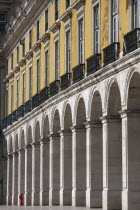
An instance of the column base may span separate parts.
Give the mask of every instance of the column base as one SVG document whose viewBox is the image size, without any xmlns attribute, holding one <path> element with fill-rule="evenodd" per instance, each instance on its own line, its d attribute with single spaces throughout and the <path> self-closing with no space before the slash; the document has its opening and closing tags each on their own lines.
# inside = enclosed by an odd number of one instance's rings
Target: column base
<svg viewBox="0 0 140 210">
<path fill-rule="evenodd" d="M 87 189 L 86 192 L 86 207 L 93 208 L 102 208 L 102 191 L 100 190 L 101 191 L 97 190 L 99 191 L 95 190 Z"/>
<path fill-rule="evenodd" d="M 33 191 L 32 192 L 32 206 L 39 206 L 40 204 L 40 192 L 38 191 L 39 192 Z"/>
<path fill-rule="evenodd" d="M 113 191 L 109 190 L 103 190 L 103 195 L 102 193 L 103 197 L 103 209 L 106 210 L 115 210 L 122 209 L 122 204 L 121 191 L 115 191 L 111 190 Z"/>
<path fill-rule="evenodd" d="M 49 205 L 49 191 L 42 191 L 41 189 L 40 194 L 40 205 L 43 206 L 45 205 Z"/>
<path fill-rule="evenodd" d="M 86 206 L 86 190 L 81 190 L 73 189 L 72 192 L 72 206 Z"/>
<path fill-rule="evenodd" d="M 139 210 L 140 208 L 140 192 L 138 191 L 126 191 L 128 190 L 122 192 L 122 210 L 133 210 L 131 209 Z"/>
<path fill-rule="evenodd" d="M 24 205 L 27 206 L 31 206 L 31 196 L 32 198 L 31 193 L 25 192 L 24 197 Z"/>
<path fill-rule="evenodd" d="M 60 192 L 60 204 L 61 206 L 66 205 L 72 205 L 72 188 L 71 190 L 61 189 Z"/>
<path fill-rule="evenodd" d="M 51 189 L 50 188 L 49 195 L 49 204 L 50 206 L 55 205 L 59 205 L 60 201 L 59 203 L 60 198 L 59 194 L 59 190 Z"/>
</svg>

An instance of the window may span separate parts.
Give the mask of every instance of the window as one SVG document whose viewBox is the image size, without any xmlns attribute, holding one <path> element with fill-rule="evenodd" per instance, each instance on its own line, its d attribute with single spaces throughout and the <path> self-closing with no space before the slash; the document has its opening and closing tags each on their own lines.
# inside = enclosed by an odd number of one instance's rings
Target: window
<svg viewBox="0 0 140 210">
<path fill-rule="evenodd" d="M 45 13 L 45 31 L 49 30 L 48 29 L 48 10 L 46 10 Z"/>
<path fill-rule="evenodd" d="M 0 12 L 0 32 L 4 32 L 6 27 L 7 21 L 7 13 L 5 12 Z"/>
<path fill-rule="evenodd" d="M 19 61 L 19 45 L 17 48 L 17 64 Z"/>
<path fill-rule="evenodd" d="M 29 51 L 32 47 L 32 30 L 30 30 L 29 33 Z"/>
<path fill-rule="evenodd" d="M 11 85 L 11 114 L 13 110 L 13 85 Z"/>
<path fill-rule="evenodd" d="M 37 24 L 37 42 L 39 40 L 40 36 L 40 24 L 38 19 Z"/>
<path fill-rule="evenodd" d="M 37 93 L 39 93 L 40 89 L 40 60 L 38 58 L 37 63 Z"/>
<path fill-rule="evenodd" d="M 48 85 L 48 51 L 46 51 L 45 54 L 45 84 L 47 88 Z"/>
<path fill-rule="evenodd" d="M 117 4 L 117 0 L 112 0 L 111 3 L 111 44 L 113 42 L 117 42 L 118 40 L 118 19 Z"/>
<path fill-rule="evenodd" d="M 32 96 L 32 67 L 30 67 L 29 70 L 29 100 L 31 100 Z"/>
<path fill-rule="evenodd" d="M 25 74 L 26 73 L 22 74 L 22 104 L 24 104 L 25 100 Z"/>
<path fill-rule="evenodd" d="M 6 90 L 5 93 L 5 117 L 7 117 L 8 113 L 8 90 Z"/>
<path fill-rule="evenodd" d="M 59 78 L 59 44 L 57 40 L 55 43 L 55 80 L 58 80 Z"/>
<path fill-rule="evenodd" d="M 81 21 L 80 19 L 78 23 L 79 35 L 79 41 L 78 46 L 79 44 L 79 63 L 83 63 L 83 46 L 84 48 L 83 43 L 84 45 L 83 40 L 83 19 L 81 19 Z"/>
<path fill-rule="evenodd" d="M 66 0 L 66 9 L 70 7 L 70 0 Z"/>
<path fill-rule="evenodd" d="M 13 54 L 12 52 L 11 59 L 11 71 L 13 68 Z"/>
<path fill-rule="evenodd" d="M 55 20 L 57 20 L 59 15 L 58 16 L 59 12 L 59 7 L 58 3 L 59 5 L 59 0 L 55 0 Z"/>
<path fill-rule="evenodd" d="M 66 72 L 70 72 L 70 30 L 66 32 Z"/>
<path fill-rule="evenodd" d="M 138 0 L 132 0 L 132 29 L 134 29 L 138 27 Z"/>
<path fill-rule="evenodd" d="M 25 38 L 23 39 L 21 45 L 22 43 L 22 55 L 24 58 L 25 54 Z"/>
<path fill-rule="evenodd" d="M 19 97 L 19 80 L 17 80 L 16 83 L 16 106 L 18 109 Z"/>
<path fill-rule="evenodd" d="M 94 53 L 99 53 L 99 5 L 98 5 L 93 8 L 94 12 L 93 10 L 94 17 L 94 21 L 93 34 L 94 32 L 93 36 L 94 42 L 93 41 L 94 47 L 93 45 Z"/>
</svg>

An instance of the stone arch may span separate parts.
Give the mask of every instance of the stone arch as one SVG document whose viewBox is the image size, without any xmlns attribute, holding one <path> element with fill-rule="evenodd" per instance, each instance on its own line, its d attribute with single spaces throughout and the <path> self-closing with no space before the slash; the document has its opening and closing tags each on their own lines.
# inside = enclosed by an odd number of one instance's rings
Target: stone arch
<svg viewBox="0 0 140 210">
<path fill-rule="evenodd" d="M 33 141 L 32 132 L 32 128 L 30 124 L 27 128 L 27 145 L 31 144 Z"/>
<path fill-rule="evenodd" d="M 75 109 L 76 113 L 75 111 L 76 121 L 76 125 L 83 125 L 83 124 L 86 120 L 86 111 L 85 102 L 83 98 L 84 97 L 79 97 L 76 103 L 76 111 Z"/>
<path fill-rule="evenodd" d="M 122 121 L 119 112 L 122 108 L 121 105 L 121 97 L 120 90 L 118 84 L 116 80 L 111 80 L 111 82 L 109 86 L 109 89 L 107 101 L 107 141 L 109 142 L 105 143 L 108 149 L 106 151 L 108 164 L 107 169 L 107 173 L 105 172 L 107 174 L 108 184 L 108 193 L 105 195 L 108 197 L 104 198 L 107 200 L 109 209 L 113 209 L 117 208 L 118 209 L 122 209 L 122 201 L 121 197 L 122 185 Z M 106 176 L 105 173 L 104 176 Z"/>
<path fill-rule="evenodd" d="M 13 139 L 11 135 L 9 138 L 9 144 L 8 153 L 11 154 L 12 154 L 13 150 Z"/>
<path fill-rule="evenodd" d="M 53 113 L 53 119 L 52 117 L 53 121 L 53 134 L 58 133 L 58 132 L 60 129 L 60 114 L 58 109 L 55 109 Z"/>
<path fill-rule="evenodd" d="M 38 142 L 40 139 L 41 135 L 40 122 L 37 120 L 35 124 L 35 142 Z"/>
<path fill-rule="evenodd" d="M 48 138 L 49 133 L 50 135 L 50 131 L 49 120 L 48 115 L 46 115 L 43 120 L 43 138 Z"/>
<path fill-rule="evenodd" d="M 25 134 L 24 129 L 22 129 L 20 130 L 19 141 L 19 148 L 22 149 L 24 148 L 25 144 Z"/>
</svg>

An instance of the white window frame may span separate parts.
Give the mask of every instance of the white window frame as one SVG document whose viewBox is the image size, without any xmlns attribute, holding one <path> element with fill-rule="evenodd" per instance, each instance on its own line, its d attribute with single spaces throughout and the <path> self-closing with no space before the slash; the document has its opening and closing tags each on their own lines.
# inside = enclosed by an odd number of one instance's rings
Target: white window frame
<svg viewBox="0 0 140 210">
<path fill-rule="evenodd" d="M 113 43 L 114 41 L 112 41 L 112 0 L 109 0 L 109 44 Z M 119 5 L 118 0 L 116 0 L 117 6 L 117 36 L 116 34 L 117 40 L 115 42 L 118 42 L 119 38 L 119 21 L 118 17 Z"/>
<path fill-rule="evenodd" d="M 49 49 L 48 47 L 45 51 L 45 72 L 44 85 L 46 87 L 48 87 L 49 83 Z M 46 73 L 46 52 L 48 54 L 47 67 L 47 76 Z M 47 77 L 47 81 L 46 79 Z"/>
<path fill-rule="evenodd" d="M 54 80 L 59 80 L 60 74 L 59 69 L 60 65 L 59 61 L 60 63 L 60 56 L 59 58 L 60 54 L 60 51 L 59 53 L 60 47 L 60 42 L 58 38 L 56 41 L 55 39 L 54 46 Z M 58 42 L 58 62 L 57 60 L 58 64 L 58 73 L 56 76 L 56 42 Z M 59 78 L 56 77 L 57 75 L 58 77 Z"/>
<path fill-rule="evenodd" d="M 39 57 L 36 61 L 36 93 L 39 93 L 40 91 L 40 59 Z M 38 67 L 38 61 L 39 63 L 39 70 Z"/>
<path fill-rule="evenodd" d="M 65 71 L 66 73 L 70 73 L 71 69 L 71 30 L 69 27 L 65 32 Z M 70 62 L 69 69 L 67 69 L 67 35 L 68 31 L 70 34 L 70 38 L 69 36 L 70 40 L 69 43 L 70 41 L 69 46 L 70 44 L 69 48 L 70 46 L 69 52 L 70 50 Z"/>
<path fill-rule="evenodd" d="M 133 0 L 129 0 L 129 31 L 130 31 L 134 29 L 133 24 L 132 18 L 133 10 Z M 137 5 L 138 19 L 137 21 L 139 22 L 137 24 L 139 25 L 137 26 L 139 29 L 140 25 L 140 1 L 138 0 L 137 3 L 138 7 Z"/>
<path fill-rule="evenodd" d="M 13 106 L 14 100 L 13 102 L 14 92 L 14 84 L 12 82 L 11 87 L 11 114 L 13 111 Z"/>
<path fill-rule="evenodd" d="M 33 99 L 32 98 L 32 66 L 29 66 L 29 84 L 28 82 L 29 86 L 29 100 Z M 30 75 L 30 71 L 31 69 L 31 73 Z"/>
<path fill-rule="evenodd" d="M 94 21 L 95 17 L 95 16 L 94 12 L 96 7 L 98 6 L 99 8 L 99 36 L 98 34 L 99 38 L 98 53 L 100 53 L 100 0 L 95 0 L 97 1 L 93 0 L 92 1 L 92 8 L 91 6 L 92 12 L 91 10 L 92 14 L 92 40 L 91 44 L 92 48 L 92 53 L 94 56 L 95 52 L 95 45 L 94 47 L 95 43 L 95 40 L 94 42 L 95 35 L 94 31 L 95 25 L 94 27 L 95 19 Z"/>
<path fill-rule="evenodd" d="M 8 87 L 6 87 L 5 94 L 5 117 L 7 117 L 8 113 Z"/>
<path fill-rule="evenodd" d="M 26 88 L 26 76 L 24 71 L 22 74 L 22 104 L 26 103 L 25 102 Z M 24 79 L 24 80 L 23 81 L 23 79 Z"/>
<path fill-rule="evenodd" d="M 16 79 L 16 106 L 18 109 L 19 103 L 19 79 L 20 78 Z"/>
<path fill-rule="evenodd" d="M 68 7 L 66 7 L 67 4 L 66 3 L 67 0 L 65 0 L 65 7 L 66 10 L 70 8 L 71 6 L 71 0 L 70 1 L 70 6 Z"/>
<path fill-rule="evenodd" d="M 56 20 L 56 15 L 55 18 L 54 18 L 56 22 L 59 18 L 60 16 L 60 0 L 58 0 L 57 1 L 58 1 L 58 18 Z M 56 5 L 55 5 L 55 13 L 54 16 L 56 13 Z M 55 3 L 56 4 L 56 1 L 57 0 L 53 0 Z"/>
<path fill-rule="evenodd" d="M 36 37 L 37 43 L 39 41 L 40 37 L 40 19 L 38 19 L 36 23 Z M 39 23 L 39 38 L 38 35 L 38 29 L 37 31 L 38 27 L 37 28 L 38 25 L 38 21 Z"/>
</svg>

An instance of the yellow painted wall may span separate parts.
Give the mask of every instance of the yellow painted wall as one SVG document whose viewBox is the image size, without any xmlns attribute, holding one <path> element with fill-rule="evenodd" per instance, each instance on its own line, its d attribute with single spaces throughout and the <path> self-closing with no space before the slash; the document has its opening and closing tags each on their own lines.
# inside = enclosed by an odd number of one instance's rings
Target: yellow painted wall
<svg viewBox="0 0 140 210">
<path fill-rule="evenodd" d="M 86 59 L 92 55 L 92 0 L 86 0 L 85 6 L 84 17 L 85 22 L 84 23 L 84 37 L 85 35 L 84 44 L 84 51 L 85 65 L 86 63 Z M 100 0 L 100 51 L 102 54 L 102 63 L 103 61 L 103 56 L 102 49 L 106 47 L 109 43 L 109 4 L 108 0 Z M 76 9 L 72 9 L 71 32 L 71 69 L 78 64 L 77 45 L 78 47 L 77 40 L 77 29 L 78 31 Z M 59 59 L 60 63 L 59 64 L 60 76 L 65 73 L 65 34 L 64 23 L 65 22 L 61 21 L 60 34 L 59 38 L 60 50 Z M 119 1 L 119 15 L 122 28 L 125 35 L 128 31 L 128 13 L 127 0 L 122 0 L 124 1 Z M 54 36 L 53 32 L 50 32 L 49 51 L 49 82 L 54 81 Z M 45 60 L 44 43 L 41 43 L 40 58 L 40 89 L 44 89 L 45 71 Z M 32 71 L 32 95 L 36 95 L 36 53 L 34 50 L 33 54 Z M 54 22 L 55 13 L 54 9 L 56 4 L 52 3 L 49 6 L 49 27 L 53 26 Z M 46 8 L 44 8 L 44 13 L 39 17 L 40 23 L 40 37 L 44 36 L 45 30 L 45 12 Z M 26 61 L 26 96 L 25 101 L 29 100 L 29 79 L 28 81 L 29 74 L 29 70 L 28 61 Z M 22 105 L 22 79 L 21 66 L 19 72 L 20 77 L 19 86 L 19 106 Z M 32 46 L 36 45 L 36 20 L 32 28 Z M 66 5 L 64 0 L 60 0 L 60 7 L 59 15 L 62 16 L 65 12 Z M 29 50 L 29 31 L 25 37 L 25 55 Z M 16 109 L 16 80 L 14 75 L 14 109 Z M 123 44 L 122 33 L 119 29 L 119 34 L 120 50 L 123 51 Z M 17 49 L 13 50 L 14 60 L 14 68 L 17 64 Z M 11 57 L 12 51 L 8 59 L 8 74 L 11 70 Z M 11 89 L 9 84 L 9 88 L 8 99 L 9 99 L 8 106 L 8 113 L 10 113 L 10 93 Z M 22 45 L 19 45 L 19 62 L 22 58 Z M 71 0 L 72 5 L 76 0 Z"/>
</svg>

